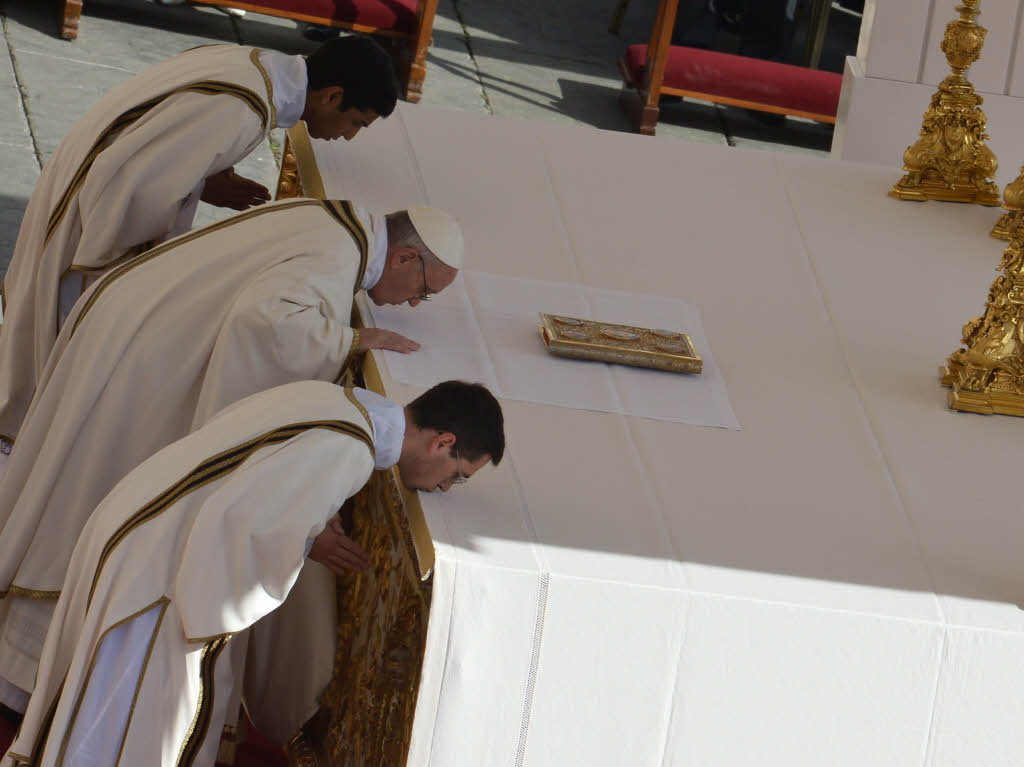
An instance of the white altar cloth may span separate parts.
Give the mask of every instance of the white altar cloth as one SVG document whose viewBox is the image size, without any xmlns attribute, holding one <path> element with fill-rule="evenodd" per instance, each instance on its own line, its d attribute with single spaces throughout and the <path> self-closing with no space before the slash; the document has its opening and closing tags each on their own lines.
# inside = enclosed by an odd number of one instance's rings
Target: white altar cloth
<svg viewBox="0 0 1024 767">
<path fill-rule="evenodd" d="M 986 236 L 998 211 L 971 206 L 895 202 L 884 195 L 900 171 L 602 132 L 558 124 L 514 121 L 402 105 L 395 115 L 351 144 L 315 146 L 328 193 L 384 211 L 420 202 L 447 208 L 462 219 L 473 270 L 696 301 L 742 431 L 719 429 L 507 400 L 507 460 L 450 494 L 422 496 L 437 552 L 429 635 L 409 764 L 415 767 L 709 767 L 1024 766 L 1024 637 L 1021 494 L 1017 487 L 1024 420 L 948 413 L 936 369 L 956 346 L 962 324 L 980 312 L 1003 245 Z M 387 390 L 402 400 L 420 390 L 385 378 Z"/>
<path fill-rule="evenodd" d="M 422 344 L 420 351 L 411 355 L 385 351 L 379 354 L 392 380 L 426 388 L 441 380 L 454 378 L 484 383 L 500 398 L 700 425 L 740 429 L 729 402 L 725 381 L 708 347 L 697 306 L 680 299 L 585 287 L 575 283 L 541 281 L 463 270 L 453 285 L 429 303 L 416 307 L 367 305 L 374 324 L 403 333 Z M 537 329 L 540 311 L 688 333 L 704 363 L 701 375 L 688 375 L 554 357 L 545 349 Z"/>
</svg>

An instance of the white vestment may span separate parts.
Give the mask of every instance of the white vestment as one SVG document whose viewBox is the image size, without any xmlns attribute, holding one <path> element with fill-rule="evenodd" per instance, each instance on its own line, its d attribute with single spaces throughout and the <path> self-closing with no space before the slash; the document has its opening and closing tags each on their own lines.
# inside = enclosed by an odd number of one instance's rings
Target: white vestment
<svg viewBox="0 0 1024 767">
<path fill-rule="evenodd" d="M 94 767 L 121 765 L 212 765 L 232 688 L 237 684 L 225 647 L 233 635 L 247 629 L 283 603 L 304 565 L 306 544 L 368 479 L 374 465 L 372 428 L 365 412 L 345 389 L 307 380 L 256 394 L 226 409 L 203 428 L 158 452 L 123 479 L 94 511 L 77 544 L 44 650 L 36 688 L 17 738 L 2 767 L 70 765 Z"/>
<path fill-rule="evenodd" d="M 0 484 L 0 593 L 9 604 L 0 627 L 0 676 L 30 692 L 49 613 L 63 584 L 72 549 L 92 510 L 121 478 L 155 452 L 199 427 L 223 407 L 253 393 L 298 380 L 338 381 L 349 361 L 356 333 L 350 328 L 353 294 L 361 286 L 369 249 L 369 235 L 349 203 L 300 199 L 262 205 L 169 241 L 105 274 L 82 296 L 60 334 Z"/>
<path fill-rule="evenodd" d="M 265 139 L 276 118 L 270 80 L 255 49 L 231 45 L 215 45 L 193 49 L 147 69 L 110 92 L 78 120 L 45 165 L 25 211 L 12 259 L 2 283 L 4 321 L 0 329 L 0 438 L 16 439 L 36 386 L 58 334 L 60 320 L 91 279 L 191 222 L 191 215 L 182 211 L 198 200 L 205 178 L 234 165 Z"/>
<path fill-rule="evenodd" d="M 247 638 L 243 696 L 247 713 L 259 732 L 271 742 L 284 746 L 318 709 L 321 694 L 332 679 L 337 645 L 337 598 L 335 576 L 323 566 L 310 562 L 303 570 L 288 598 L 280 608 L 252 628 Z M 375 469 L 387 469 L 397 463 L 403 446 L 406 426 L 404 409 L 401 405 L 364 389 L 355 388 L 352 394 L 366 410 L 373 427 L 376 454 Z"/>
</svg>

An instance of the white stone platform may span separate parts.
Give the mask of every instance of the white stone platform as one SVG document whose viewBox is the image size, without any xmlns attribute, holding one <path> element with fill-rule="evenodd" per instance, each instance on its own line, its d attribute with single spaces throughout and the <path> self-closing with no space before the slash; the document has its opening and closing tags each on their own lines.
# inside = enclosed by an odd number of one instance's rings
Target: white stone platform
<svg viewBox="0 0 1024 767">
<path fill-rule="evenodd" d="M 742 430 L 718 429 L 519 402 L 504 402 L 510 443 L 506 461 L 448 495 L 422 497 L 438 551 L 431 622 L 410 765 L 516 767 L 846 766 L 1024 765 L 1024 708 L 1023 517 L 1018 482 L 1024 420 L 951 413 L 936 369 L 956 346 L 962 324 L 980 312 L 1003 245 L 987 237 L 996 211 L 972 206 L 894 201 L 885 196 L 896 169 L 662 141 L 571 126 L 525 122 L 406 106 L 352 145 L 316 145 L 329 196 L 352 198 L 382 212 L 421 202 L 448 208 L 462 219 L 473 270 L 680 298 L 696 304 Z M 388 390 L 402 400 L 418 390 L 387 380 Z M 422 322 L 438 321 L 427 306 Z"/>
</svg>

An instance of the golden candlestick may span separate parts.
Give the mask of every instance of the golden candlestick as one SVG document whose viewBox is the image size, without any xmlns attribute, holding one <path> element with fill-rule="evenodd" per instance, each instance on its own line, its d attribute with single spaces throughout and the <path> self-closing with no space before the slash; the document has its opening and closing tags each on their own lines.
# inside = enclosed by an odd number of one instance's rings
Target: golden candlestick
<svg viewBox="0 0 1024 767">
<path fill-rule="evenodd" d="M 962 348 L 954 352 L 941 372 L 943 383 L 953 387 L 947 398 L 949 406 L 954 409 L 978 413 L 1024 416 L 1024 232 L 1018 229 L 1012 233 L 1010 243 L 1004 251 L 999 269 L 1001 273 L 993 282 L 988 294 L 983 315 L 972 320 L 963 327 Z"/>
<path fill-rule="evenodd" d="M 1019 226 L 1024 210 L 1024 167 L 1022 167 L 1021 173 L 1017 178 L 1005 187 L 1003 197 L 1003 207 L 1005 211 L 991 231 L 991 236 L 1000 239 L 1009 240 L 1014 230 Z"/>
<path fill-rule="evenodd" d="M 995 155 L 985 144 L 987 119 L 980 107 L 983 101 L 963 74 L 979 57 L 987 30 L 974 22 L 980 0 L 963 0 L 957 9 L 961 17 L 947 25 L 942 47 L 953 73 L 943 80 L 924 115 L 920 138 L 904 152 L 904 177 L 890 190 L 889 195 L 899 199 L 965 202 L 993 206 L 1001 203 L 998 189 L 993 180 L 998 166 Z"/>
</svg>

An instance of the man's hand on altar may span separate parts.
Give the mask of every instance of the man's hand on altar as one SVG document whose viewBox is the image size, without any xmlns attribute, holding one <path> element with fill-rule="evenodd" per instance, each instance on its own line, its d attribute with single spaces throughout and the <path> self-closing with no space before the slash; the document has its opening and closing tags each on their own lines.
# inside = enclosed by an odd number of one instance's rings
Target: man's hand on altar
<svg viewBox="0 0 1024 767">
<path fill-rule="evenodd" d="M 308 556 L 312 560 L 324 565 L 336 575 L 350 575 L 367 570 L 370 565 L 369 557 L 363 549 L 346 535 L 339 518 L 334 515 L 325 528 L 315 539 Z"/>
<path fill-rule="evenodd" d="M 263 204 L 271 199 L 269 190 L 261 184 L 236 174 L 232 167 L 206 178 L 200 200 L 218 207 L 225 207 L 240 211 L 256 205 Z"/>
<path fill-rule="evenodd" d="M 356 351 L 361 353 L 371 349 L 379 349 L 407 353 L 418 350 L 421 346 L 414 341 L 393 331 L 377 328 L 360 328 L 359 333 L 359 341 Z"/>
</svg>

